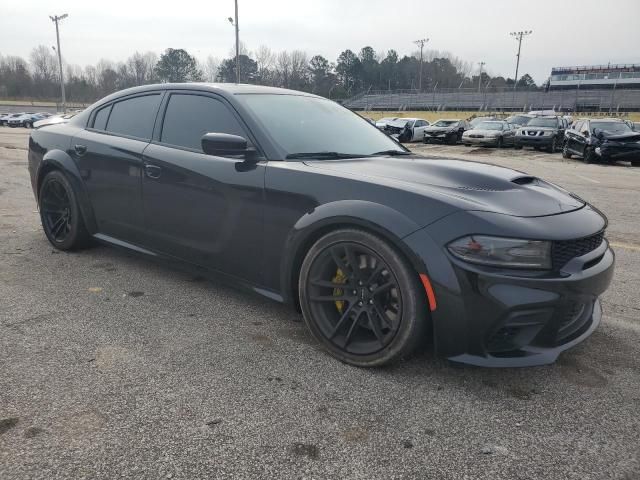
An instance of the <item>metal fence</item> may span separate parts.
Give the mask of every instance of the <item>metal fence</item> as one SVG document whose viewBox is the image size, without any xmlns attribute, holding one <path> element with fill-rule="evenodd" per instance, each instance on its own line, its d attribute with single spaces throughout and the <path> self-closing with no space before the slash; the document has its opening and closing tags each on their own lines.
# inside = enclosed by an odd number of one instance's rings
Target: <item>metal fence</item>
<svg viewBox="0 0 640 480">
<path fill-rule="evenodd" d="M 551 110 L 573 112 L 597 112 L 612 113 L 632 111 L 640 111 L 640 89 L 613 89 L 591 90 L 578 88 L 574 90 L 553 90 L 549 91 L 531 90 L 474 91 L 459 89 L 425 92 L 408 90 L 400 91 L 379 91 L 362 93 L 344 102 L 345 106 L 355 110 L 388 110 L 392 111 L 413 110 L 517 111 L 542 110 Z"/>
</svg>

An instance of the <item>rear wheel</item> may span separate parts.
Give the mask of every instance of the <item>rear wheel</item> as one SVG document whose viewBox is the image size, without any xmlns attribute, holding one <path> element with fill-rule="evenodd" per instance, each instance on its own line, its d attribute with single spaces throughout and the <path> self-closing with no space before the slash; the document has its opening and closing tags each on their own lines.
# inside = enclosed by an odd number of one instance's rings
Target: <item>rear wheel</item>
<svg viewBox="0 0 640 480">
<path fill-rule="evenodd" d="M 556 153 L 557 149 L 557 141 L 556 137 L 553 137 L 550 145 L 548 148 L 549 153 Z"/>
<path fill-rule="evenodd" d="M 56 248 L 62 250 L 70 250 L 88 246 L 90 237 L 79 209 L 76 196 L 70 183 L 63 173 L 59 171 L 52 171 L 45 176 L 40 189 L 39 197 L 39 203 L 41 220 L 45 234 L 50 243 Z"/>
<path fill-rule="evenodd" d="M 418 276 L 405 259 L 389 244 L 377 236 L 361 230 L 345 229 L 329 233 L 316 242 L 308 252 L 302 266 L 299 282 L 299 296 L 305 322 L 308 328 L 329 353 L 343 362 L 362 367 L 370 367 L 383 365 L 408 355 L 426 341 L 427 319 L 426 295 L 419 284 Z"/>
<path fill-rule="evenodd" d="M 503 148 L 504 141 L 502 137 L 500 137 L 497 142 L 496 146 L 498 147 L 496 148 Z"/>
</svg>

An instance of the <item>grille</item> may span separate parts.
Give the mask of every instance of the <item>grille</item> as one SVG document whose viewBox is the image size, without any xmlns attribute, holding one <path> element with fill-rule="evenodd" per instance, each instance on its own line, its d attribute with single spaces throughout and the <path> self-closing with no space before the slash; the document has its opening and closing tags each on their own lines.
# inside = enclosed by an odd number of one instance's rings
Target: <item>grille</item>
<svg viewBox="0 0 640 480">
<path fill-rule="evenodd" d="M 586 254 L 594 250 L 600 246 L 604 239 L 604 230 L 591 236 L 579 239 L 553 242 L 552 251 L 552 262 L 554 268 L 561 268 L 572 259 Z"/>
</svg>

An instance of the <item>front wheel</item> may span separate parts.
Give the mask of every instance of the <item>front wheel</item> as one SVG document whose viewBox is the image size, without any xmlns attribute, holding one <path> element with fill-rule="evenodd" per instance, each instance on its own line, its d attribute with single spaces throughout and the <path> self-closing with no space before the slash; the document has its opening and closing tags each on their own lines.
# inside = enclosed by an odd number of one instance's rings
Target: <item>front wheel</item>
<svg viewBox="0 0 640 480">
<path fill-rule="evenodd" d="M 419 283 L 418 275 L 396 249 L 380 237 L 364 231 L 353 229 L 341 229 L 330 233 L 318 240 L 310 249 L 303 262 L 299 280 L 299 297 L 305 322 L 310 331 L 329 353 L 341 361 L 360 367 L 380 366 L 409 355 L 420 345 L 426 341 L 427 315 L 426 293 Z"/>
<path fill-rule="evenodd" d="M 592 149 L 588 147 L 585 147 L 583 153 L 583 162 L 587 164 L 589 164 L 594 163 L 595 159 L 594 157 L 594 153 Z"/>
<path fill-rule="evenodd" d="M 86 228 L 80 211 L 75 193 L 72 186 L 64 174 L 59 171 L 52 171 L 46 175 L 42 182 L 38 199 L 41 220 L 46 237 L 53 246 L 60 250 L 70 250 L 84 247 L 89 244 L 90 236 Z"/>
<path fill-rule="evenodd" d="M 566 159 L 570 159 L 572 156 L 568 149 L 568 142 L 565 141 L 563 144 L 562 153 L 562 157 Z"/>
</svg>

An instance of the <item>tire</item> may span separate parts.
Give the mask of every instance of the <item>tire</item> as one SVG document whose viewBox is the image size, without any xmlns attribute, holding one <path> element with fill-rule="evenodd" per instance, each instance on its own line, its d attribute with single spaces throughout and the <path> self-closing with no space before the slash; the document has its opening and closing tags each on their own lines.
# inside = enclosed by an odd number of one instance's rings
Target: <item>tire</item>
<svg viewBox="0 0 640 480">
<path fill-rule="evenodd" d="M 497 142 L 496 147 L 500 149 L 503 148 L 504 144 L 504 141 L 502 137 L 500 137 Z"/>
<path fill-rule="evenodd" d="M 419 346 L 425 344 L 428 321 L 426 295 L 416 272 L 402 255 L 392 246 L 380 237 L 365 231 L 354 229 L 340 229 L 323 236 L 309 250 L 302 264 L 299 280 L 299 298 L 305 323 L 313 335 L 331 355 L 343 362 L 360 367 L 376 367 L 391 363 L 409 355 Z"/>
<path fill-rule="evenodd" d="M 562 157 L 566 159 L 570 159 L 572 156 L 568 149 L 568 143 L 565 141 L 563 144 L 562 153 Z"/>
<path fill-rule="evenodd" d="M 518 144 L 514 144 L 514 149 L 518 150 L 522 150 L 523 148 L 523 146 Z"/>
<path fill-rule="evenodd" d="M 29 122 L 25 122 L 24 125 L 25 128 L 29 129 L 33 128 L 32 124 Z"/>
<path fill-rule="evenodd" d="M 43 179 L 38 196 L 41 221 L 46 237 L 55 248 L 61 250 L 73 250 L 87 247 L 90 242 L 90 235 L 86 228 L 78 205 L 77 198 L 72 186 L 64 174 L 59 171 L 51 171 Z"/>
<path fill-rule="evenodd" d="M 557 149 L 557 141 L 556 137 L 553 137 L 550 145 L 548 148 L 548 152 L 554 154 L 552 153 L 556 153 Z"/>
<path fill-rule="evenodd" d="M 631 162 L 631 166 L 634 167 L 640 167 L 640 160 L 632 160 Z"/>
<path fill-rule="evenodd" d="M 595 160 L 593 151 L 588 147 L 585 147 L 582 155 L 584 163 L 589 164 L 594 163 Z"/>
</svg>

